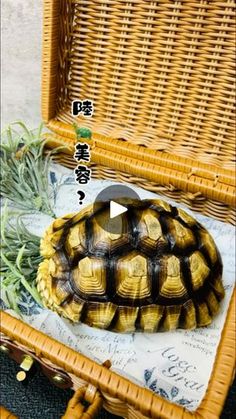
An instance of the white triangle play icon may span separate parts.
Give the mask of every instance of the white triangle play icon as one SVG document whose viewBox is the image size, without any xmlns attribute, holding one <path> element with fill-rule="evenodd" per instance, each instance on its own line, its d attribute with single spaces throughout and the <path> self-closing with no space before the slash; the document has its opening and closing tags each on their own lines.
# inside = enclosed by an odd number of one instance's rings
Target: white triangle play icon
<svg viewBox="0 0 236 419">
<path fill-rule="evenodd" d="M 121 205 L 114 201 L 110 201 L 110 217 L 111 219 L 116 217 L 127 211 L 127 208 Z"/>
</svg>

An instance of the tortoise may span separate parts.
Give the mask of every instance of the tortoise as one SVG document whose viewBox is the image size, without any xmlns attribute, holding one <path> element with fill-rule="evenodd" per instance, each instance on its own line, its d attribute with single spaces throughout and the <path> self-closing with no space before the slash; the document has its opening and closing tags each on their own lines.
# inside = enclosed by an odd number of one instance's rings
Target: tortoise
<svg viewBox="0 0 236 419">
<path fill-rule="evenodd" d="M 45 306 L 74 322 L 83 322 L 90 326 L 120 332 L 142 331 L 147 332 L 168 331 L 178 328 L 191 329 L 209 325 L 219 309 L 220 302 L 224 296 L 224 290 L 222 282 L 222 261 L 218 250 L 211 236 L 203 226 L 182 209 L 174 207 L 159 199 L 150 199 L 142 201 L 130 200 L 126 205 L 127 211 L 120 216 L 122 221 L 118 232 L 110 233 L 101 227 L 99 220 L 108 217 L 109 202 L 101 202 L 96 210 L 90 205 L 78 213 L 70 214 L 55 220 L 46 231 L 41 241 L 40 251 L 44 258 L 39 267 L 37 277 L 37 287 Z"/>
</svg>

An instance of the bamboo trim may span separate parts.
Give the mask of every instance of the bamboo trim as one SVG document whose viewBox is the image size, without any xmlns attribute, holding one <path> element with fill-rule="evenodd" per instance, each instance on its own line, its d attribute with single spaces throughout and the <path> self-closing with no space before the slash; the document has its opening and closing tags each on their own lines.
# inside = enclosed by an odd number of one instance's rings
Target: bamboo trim
<svg viewBox="0 0 236 419">
<path fill-rule="evenodd" d="M 158 151 L 144 147 L 135 145 L 127 141 L 121 141 L 117 139 L 94 133 L 93 138 L 94 147 L 115 153 L 119 155 L 125 156 L 144 162 L 170 169 L 174 169 L 188 176 L 188 178 L 194 175 L 206 179 L 214 181 L 216 184 L 219 183 L 235 187 L 235 171 L 198 161 L 193 159 Z M 58 139 L 63 138 L 68 145 L 76 143 L 75 133 L 72 125 L 66 124 L 55 119 L 51 119 L 47 124 L 48 128 L 55 133 Z"/>
<path fill-rule="evenodd" d="M 234 289 L 231 299 L 225 324 L 218 349 L 211 376 L 206 394 L 197 410 L 201 417 L 209 419 L 215 419 L 219 417 L 221 413 L 227 396 L 227 392 L 232 382 L 235 372 L 236 353 L 235 349 L 236 311 L 236 289 Z"/>
<path fill-rule="evenodd" d="M 214 178 L 212 173 L 213 180 L 204 178 L 200 176 L 196 176 L 194 171 L 189 167 L 189 172 L 178 171 L 175 167 L 182 167 L 180 158 L 176 155 L 176 162 L 180 160 L 179 164 L 171 164 L 171 160 L 167 165 L 163 155 L 163 166 L 159 166 L 155 164 L 149 163 L 129 157 L 123 154 L 119 154 L 108 149 L 107 150 L 97 147 L 98 141 L 94 139 L 94 143 L 91 152 L 92 161 L 100 165 L 104 165 L 122 172 L 126 172 L 136 176 L 141 176 L 152 182 L 162 185 L 166 185 L 171 184 L 178 189 L 188 192 L 195 193 L 200 193 L 206 198 L 221 202 L 227 205 L 235 206 L 235 187 L 225 183 L 221 183 L 226 179 L 228 183 L 232 182 L 233 178 L 229 176 L 224 178 L 218 178 L 218 173 L 215 172 Z M 58 136 L 54 135 L 51 143 L 53 147 L 63 144 L 67 144 L 67 138 L 63 136 L 63 140 Z M 69 138 L 68 145 L 69 143 L 68 153 L 73 154 L 72 142 Z M 50 142 L 51 134 L 46 134 L 47 144 L 50 148 Z M 107 142 L 112 144 L 113 139 L 107 137 Z M 190 165 L 195 163 L 190 161 Z M 58 138 L 58 143 L 55 142 Z"/>
<path fill-rule="evenodd" d="M 217 353 L 212 373 L 205 396 L 197 410 L 191 413 L 182 407 L 169 402 L 156 395 L 149 390 L 142 388 L 123 377 L 113 372 L 53 339 L 38 331 L 21 321 L 14 318 L 1 310 L 1 332 L 11 339 L 35 352 L 37 356 L 49 359 L 52 363 L 60 367 L 65 371 L 78 377 L 90 383 L 103 393 L 104 397 L 108 395 L 113 398 L 125 403 L 148 418 L 168 419 L 175 418 L 189 419 L 192 418 L 217 419 L 221 413 L 228 389 L 232 381 L 235 362 L 235 343 L 236 309 L 235 304 L 236 290 L 234 290 L 229 306 L 228 312 Z"/>
<path fill-rule="evenodd" d="M 59 27 L 60 5 L 60 0 L 44 1 L 44 15 L 43 20 L 49 22 L 43 26 L 43 42 L 42 65 L 42 76 L 41 99 L 42 116 L 44 120 L 49 120 L 55 116 L 56 112 L 56 108 L 58 89 L 57 77 L 56 77 L 59 60 L 58 49 L 58 45 L 60 33 Z"/>
</svg>

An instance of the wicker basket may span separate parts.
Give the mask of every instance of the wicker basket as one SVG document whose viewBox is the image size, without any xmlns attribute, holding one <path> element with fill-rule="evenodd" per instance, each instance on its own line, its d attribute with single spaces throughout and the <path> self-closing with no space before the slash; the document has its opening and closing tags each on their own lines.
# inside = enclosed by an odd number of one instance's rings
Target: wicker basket
<svg viewBox="0 0 236 419">
<path fill-rule="evenodd" d="M 74 120 L 71 115 L 72 100 L 89 98 L 94 101 L 95 113 L 91 119 L 77 118 L 78 124 L 91 128 L 94 134 L 93 160 L 98 166 L 92 176 L 110 176 L 114 180 L 128 180 L 183 202 L 196 210 L 223 221 L 234 222 L 234 199 L 235 177 L 234 168 L 235 146 L 234 117 L 235 80 L 234 63 L 234 1 L 184 1 L 118 0 L 99 1 L 93 0 L 45 0 L 43 60 L 42 109 L 43 118 L 52 131 L 69 143 L 74 141 L 74 133 L 71 124 Z M 72 159 L 67 159 L 65 163 L 73 164 Z"/>
<path fill-rule="evenodd" d="M 77 123 L 92 130 L 92 176 L 134 183 L 149 190 L 160 193 L 186 204 L 194 210 L 226 222 L 234 223 L 235 190 L 233 113 L 234 97 L 234 1 L 201 1 L 101 0 L 44 0 L 43 80 L 42 87 L 42 116 L 52 133 L 48 135 L 50 147 L 54 147 L 60 143 L 67 145 L 63 153 L 57 155 L 57 160 L 66 166 L 73 167 L 75 163 L 72 157 L 75 138 L 72 126 L 71 106 L 72 100 L 89 98 L 94 101 L 95 113 L 91 119 L 77 118 Z M 73 386 L 76 392 L 68 407 L 66 418 L 89 418 L 94 416 L 103 402 L 105 409 L 127 418 L 204 418 L 211 419 L 219 417 L 233 376 L 235 315 L 234 293 L 232 297 L 213 370 L 206 394 L 199 408 L 192 413 L 159 397 L 149 390 L 142 388 L 109 370 L 106 365 L 101 366 L 7 314 L 2 312 L 2 342 L 16 360 L 15 348 L 36 358 L 45 370 L 59 374 L 69 386 Z M 79 402 L 83 397 L 90 403 L 87 413 Z"/>
</svg>

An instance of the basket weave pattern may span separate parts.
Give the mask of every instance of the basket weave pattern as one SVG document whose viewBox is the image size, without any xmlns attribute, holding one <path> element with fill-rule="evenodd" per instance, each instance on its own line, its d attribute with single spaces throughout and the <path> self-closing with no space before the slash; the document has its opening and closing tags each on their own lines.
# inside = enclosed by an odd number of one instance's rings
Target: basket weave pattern
<svg viewBox="0 0 236 419">
<path fill-rule="evenodd" d="M 136 0 L 126 1 L 45 0 L 44 50 L 43 57 L 42 114 L 49 128 L 70 144 L 74 137 L 71 125 L 74 120 L 71 115 L 71 102 L 78 99 L 93 99 L 95 111 L 92 118 L 77 117 L 78 124 L 92 128 L 94 136 L 93 162 L 113 170 L 113 176 L 121 180 L 123 172 L 129 173 L 138 184 L 140 179 L 147 179 L 150 187 L 156 191 L 162 186 L 162 192 L 191 206 L 196 196 L 202 204 L 193 206 L 223 221 L 234 222 L 235 188 L 234 160 L 235 150 L 234 111 L 235 80 L 234 61 L 235 36 L 234 19 L 234 2 L 202 1 L 197 2 Z"/>
<path fill-rule="evenodd" d="M 57 113 L 57 118 L 62 121 L 72 123 L 71 102 L 79 97 L 90 98 L 94 101 L 95 111 L 94 117 L 86 122 L 95 132 L 116 138 L 121 137 L 138 145 L 144 145 L 150 148 L 197 159 L 197 160 L 227 168 L 233 168 L 235 134 L 233 121 L 234 117 L 235 78 L 234 65 L 235 46 L 234 29 L 234 2 L 204 1 L 191 2 L 187 1 L 157 2 L 135 0 L 79 1 L 63 2 L 60 18 L 61 35 L 60 50 L 60 70 L 58 74 L 58 85 L 60 89 Z"/>
</svg>

